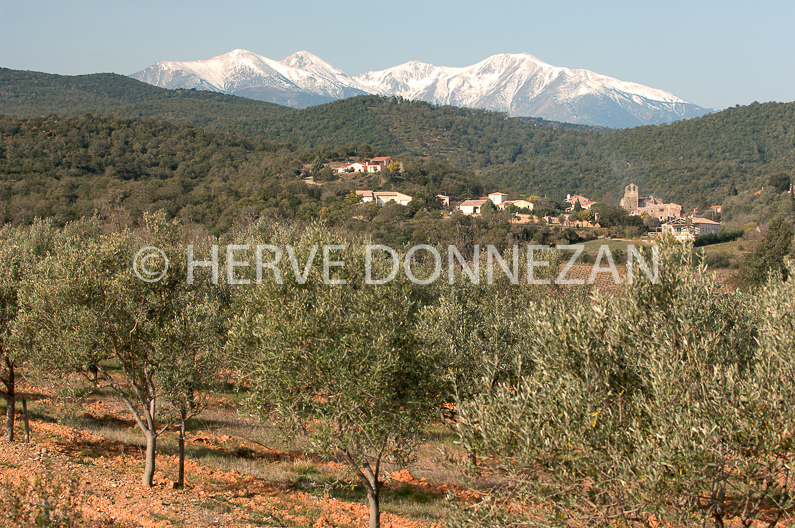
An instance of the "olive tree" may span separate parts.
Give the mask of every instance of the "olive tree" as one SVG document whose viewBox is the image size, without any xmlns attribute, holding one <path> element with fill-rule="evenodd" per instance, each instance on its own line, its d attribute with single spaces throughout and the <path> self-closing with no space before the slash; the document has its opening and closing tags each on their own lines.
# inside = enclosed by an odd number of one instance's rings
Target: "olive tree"
<svg viewBox="0 0 795 528">
<path fill-rule="evenodd" d="M 155 336 L 153 348 L 169 355 L 169 360 L 159 362 L 156 378 L 159 384 L 161 401 L 167 404 L 166 415 L 168 420 L 179 424 L 178 445 L 178 467 L 177 488 L 184 488 L 186 421 L 196 416 L 206 407 L 208 391 L 218 388 L 223 363 L 221 355 L 226 321 L 224 308 L 228 303 L 228 297 L 223 288 L 206 288 L 201 295 L 196 296 L 194 292 L 179 292 L 175 304 L 180 308 L 159 323 L 159 329 Z"/>
<path fill-rule="evenodd" d="M 432 305 L 425 307 L 421 316 L 421 332 L 428 346 L 434 347 L 444 369 L 444 399 L 452 403 L 456 397 L 465 401 L 484 387 L 489 387 L 499 382 L 516 382 L 523 372 L 528 330 L 534 327 L 525 320 L 530 305 L 545 303 L 546 310 L 565 313 L 568 308 L 587 298 L 590 288 L 587 284 L 565 289 L 553 283 L 563 262 L 561 251 L 545 249 L 534 251 L 533 260 L 546 264 L 534 268 L 529 282 L 527 261 L 521 257 L 517 262 L 517 280 L 513 281 L 494 264 L 493 280 L 489 280 L 482 264 L 466 263 L 469 271 L 454 269 L 446 284 L 437 290 L 437 298 Z M 445 412 L 455 412 L 448 405 Z M 527 284 L 537 280 L 540 284 Z"/>
<path fill-rule="evenodd" d="M 422 289 L 399 277 L 381 285 L 365 284 L 364 243 L 345 240 L 314 224 L 302 232 L 273 231 L 269 238 L 259 240 L 277 248 L 283 253 L 279 264 L 263 271 L 261 284 L 240 287 L 231 324 L 229 346 L 241 372 L 242 380 L 253 392 L 252 405 L 261 416 L 276 418 L 286 430 L 306 429 L 314 445 L 322 454 L 344 460 L 365 488 L 370 508 L 370 527 L 378 527 L 380 522 L 379 499 L 382 461 L 388 458 L 402 464 L 412 455 L 415 439 L 436 399 L 434 358 L 419 343 L 415 325 L 421 305 Z M 388 276 L 390 265 L 373 256 L 373 279 Z M 276 258 L 274 249 L 259 248 L 266 253 L 262 260 L 273 262 Z"/>
<path fill-rule="evenodd" d="M 765 292 L 753 299 L 745 292 L 726 292 L 685 249 L 664 247 L 658 283 L 642 279 L 616 298 L 594 297 L 565 306 L 545 301 L 530 303 L 524 313 L 516 314 L 524 327 L 525 346 L 518 351 L 524 366 L 521 377 L 495 382 L 487 375 L 470 397 L 457 400 L 462 420 L 459 429 L 463 445 L 480 453 L 485 467 L 502 475 L 508 485 L 498 492 L 501 502 L 482 502 L 457 521 L 465 526 L 524 523 L 548 512 L 544 521 L 567 525 L 588 522 L 598 525 L 613 523 L 641 526 L 662 523 L 689 525 L 699 521 L 720 526 L 734 518 L 746 527 L 760 520 L 773 527 L 793 505 L 789 472 L 795 381 L 791 343 L 793 314 L 791 282 L 772 281 Z M 542 502 L 545 509 L 533 509 L 527 505 Z"/>
<path fill-rule="evenodd" d="M 161 421 L 159 411 L 162 405 L 173 404 L 180 409 L 179 417 L 186 419 L 193 412 L 195 395 L 211 379 L 219 363 L 207 357 L 218 351 L 217 338 L 221 306 L 207 281 L 187 284 L 184 251 L 175 225 L 165 221 L 162 215 L 146 216 L 146 229 L 140 236 L 128 231 L 104 234 L 96 221 L 86 221 L 67 227 L 57 238 L 52 253 L 38 264 L 35 273 L 23 284 L 19 316 L 15 331 L 18 342 L 27 349 L 34 364 L 43 371 L 84 374 L 92 381 L 110 389 L 128 410 L 146 439 L 146 463 L 141 482 L 148 487 L 153 484 L 157 439 L 171 423 Z M 167 271 L 164 260 L 140 262 L 136 272 L 134 260 L 144 246 L 156 246 L 168 260 Z M 161 280 L 153 281 L 147 273 L 165 272 Z"/>
<path fill-rule="evenodd" d="M 9 441 L 14 441 L 14 427 L 16 392 L 16 378 L 17 358 L 11 342 L 11 329 L 18 311 L 18 292 L 23 272 L 23 250 L 16 241 L 17 229 L 5 227 L 0 232 L 0 362 L 0 380 L 3 384 L 4 390 L 0 392 L 6 403 L 6 414 L 4 440 Z"/>
<path fill-rule="evenodd" d="M 52 239 L 53 229 L 49 223 L 37 220 L 31 227 L 17 228 L 6 226 L 0 229 L 0 377 L 4 389 L 0 393 L 6 402 L 6 415 L 4 440 L 13 441 L 15 415 L 17 371 L 24 359 L 24 350 L 15 343 L 13 337 L 13 330 L 19 310 L 19 292 L 23 281 L 31 273 L 35 260 L 41 258 L 48 250 Z"/>
</svg>

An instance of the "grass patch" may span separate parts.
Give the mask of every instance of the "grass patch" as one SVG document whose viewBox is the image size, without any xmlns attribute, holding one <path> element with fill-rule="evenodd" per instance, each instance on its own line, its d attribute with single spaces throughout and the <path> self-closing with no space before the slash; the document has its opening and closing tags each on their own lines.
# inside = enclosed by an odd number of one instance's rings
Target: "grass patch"
<svg viewBox="0 0 795 528">
<path fill-rule="evenodd" d="M 33 401 L 28 400 L 28 414 L 30 420 L 36 420 L 48 423 L 59 423 L 60 419 L 47 413 L 51 409 Z M 17 414 L 21 416 L 22 410 L 21 401 L 17 400 Z M 5 415 L 5 406 L 0 414 Z"/>
<path fill-rule="evenodd" d="M 233 509 L 232 505 L 224 499 L 208 498 L 197 502 L 201 508 L 218 513 L 225 514 L 231 512 Z"/>
<path fill-rule="evenodd" d="M 425 504 L 439 499 L 441 497 L 437 494 L 429 491 L 415 489 L 408 485 L 407 485 L 395 490 L 387 490 L 393 499 L 397 501 L 407 501 L 421 504 Z"/>
<path fill-rule="evenodd" d="M 602 245 L 607 245 L 610 251 L 615 254 L 620 250 L 624 254 L 626 254 L 628 245 L 635 245 L 636 247 L 640 247 L 645 244 L 637 240 L 610 239 L 607 238 L 603 239 L 593 239 L 580 244 L 585 246 L 584 252 L 596 256 Z"/>
<path fill-rule="evenodd" d="M 421 433 L 424 441 L 436 446 L 451 447 L 457 446 L 458 436 L 452 429 L 442 424 L 435 424 L 426 427 Z"/>
<path fill-rule="evenodd" d="M 293 470 L 297 474 L 301 476 L 311 476 L 318 475 L 321 473 L 317 466 L 310 461 L 302 460 L 298 460 L 288 464 L 288 468 Z"/>
<path fill-rule="evenodd" d="M 437 493 L 405 485 L 396 489 L 386 489 L 382 491 L 381 506 L 382 511 L 408 518 L 425 523 L 437 523 L 442 521 L 450 515 L 454 507 L 453 503 L 444 496 Z"/>
<path fill-rule="evenodd" d="M 450 513 L 453 506 L 442 494 L 405 484 L 398 487 L 381 487 L 379 504 L 382 511 L 399 516 L 425 523 L 437 523 L 444 520 Z M 328 497 L 342 501 L 356 503 L 367 504 L 365 488 L 358 482 L 353 482 L 349 480 L 332 479 L 327 475 L 298 476 L 289 484 L 289 488 L 298 491 L 302 491 L 317 497 Z"/>
<path fill-rule="evenodd" d="M 155 512 L 150 512 L 151 517 L 155 520 L 160 521 L 164 521 L 169 523 L 175 527 L 184 527 L 185 525 L 181 519 L 175 518 Z"/>
<path fill-rule="evenodd" d="M 722 266 L 711 266 L 714 267 L 737 267 L 743 256 L 754 248 L 757 241 L 749 241 L 740 239 L 734 241 L 700 247 L 695 249 L 699 254 L 703 254 L 709 265 L 720 262 Z"/>
</svg>

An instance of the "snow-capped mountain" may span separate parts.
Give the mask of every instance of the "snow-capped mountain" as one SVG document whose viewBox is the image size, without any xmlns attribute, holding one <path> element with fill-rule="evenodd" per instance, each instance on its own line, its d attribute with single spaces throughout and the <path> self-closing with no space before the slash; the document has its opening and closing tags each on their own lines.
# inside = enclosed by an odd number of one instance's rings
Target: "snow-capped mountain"
<svg viewBox="0 0 795 528">
<path fill-rule="evenodd" d="M 414 61 L 385 70 L 365 73 L 355 78 L 365 90 L 385 95 L 399 95 L 409 99 L 459 106 L 482 108 L 507 113 L 512 116 L 529 116 L 567 122 L 619 127 L 654 124 L 703 115 L 709 111 L 667 92 L 601 75 L 588 70 L 563 68 L 550 65 L 527 53 L 494 55 L 472 66 L 460 68 L 439 67 Z"/>
<path fill-rule="evenodd" d="M 136 79 L 162 88 L 192 88 L 222 92 L 299 108 L 328 102 L 339 99 L 365 94 L 349 76 L 309 52 L 301 51 L 293 54 L 281 61 L 276 61 L 245 50 L 238 49 L 226 54 L 204 60 L 188 62 L 159 62 L 130 76 Z"/>
<path fill-rule="evenodd" d="M 554 67 L 526 53 L 494 55 L 472 66 L 458 68 L 444 67 L 413 61 L 381 71 L 365 73 L 353 78 L 308 52 L 298 52 L 281 61 L 275 61 L 244 50 L 236 50 L 227 54 L 205 60 L 192 62 L 161 62 L 133 75 L 136 79 L 165 88 L 194 88 L 218 91 L 298 107 L 302 107 L 366 93 L 396 96 L 438 104 L 480 108 L 508 113 L 512 116 L 527 116 L 559 121 L 615 127 L 655 124 L 703 115 L 709 111 L 667 92 L 601 75 L 588 70 Z"/>
</svg>

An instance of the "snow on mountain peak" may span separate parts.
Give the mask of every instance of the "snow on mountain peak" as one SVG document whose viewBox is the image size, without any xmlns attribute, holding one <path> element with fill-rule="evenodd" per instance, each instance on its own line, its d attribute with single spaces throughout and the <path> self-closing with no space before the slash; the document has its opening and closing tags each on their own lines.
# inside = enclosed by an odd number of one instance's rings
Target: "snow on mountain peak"
<svg viewBox="0 0 795 528">
<path fill-rule="evenodd" d="M 300 107 L 366 93 L 401 96 L 408 99 L 500 111 L 515 116 L 532 116 L 555 120 L 614 126 L 629 126 L 670 121 L 704 114 L 708 111 L 665 91 L 613 78 L 587 70 L 553 66 L 528 53 L 505 53 L 493 55 L 471 66 L 459 67 L 442 67 L 414 60 L 385 70 L 366 72 L 353 78 L 308 51 L 298 51 L 279 62 L 243 49 L 236 50 L 208 59 L 190 62 L 161 62 L 133 75 L 136 79 L 167 88 L 191 87 L 225 92 Z"/>
<path fill-rule="evenodd" d="M 307 51 L 300 51 L 290 55 L 281 61 L 281 64 L 300 70 L 325 76 L 349 78 L 343 71 L 333 66 L 317 56 Z"/>
</svg>

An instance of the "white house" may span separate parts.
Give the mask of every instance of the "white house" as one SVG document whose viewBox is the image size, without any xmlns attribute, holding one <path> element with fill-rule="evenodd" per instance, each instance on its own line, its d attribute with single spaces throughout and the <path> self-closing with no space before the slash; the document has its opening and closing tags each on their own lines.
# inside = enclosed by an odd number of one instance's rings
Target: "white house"
<svg viewBox="0 0 795 528">
<path fill-rule="evenodd" d="M 338 173 L 351 172 L 366 172 L 367 168 L 367 163 L 353 162 L 355 163 L 348 163 L 337 166 L 334 168 Z"/>
<path fill-rule="evenodd" d="M 385 168 L 387 168 L 391 160 L 391 157 L 377 157 L 371 159 L 367 164 L 367 171 L 371 173 L 380 172 Z"/>
<path fill-rule="evenodd" d="M 509 203 L 507 199 L 509 195 L 499 192 L 489 193 L 487 196 L 471 200 L 467 200 L 459 204 L 458 208 L 464 215 L 480 214 L 481 208 L 487 201 L 491 201 L 496 206 L 500 209 L 504 209 L 505 205 Z"/>
<path fill-rule="evenodd" d="M 464 215 L 480 214 L 481 208 L 490 198 L 481 198 L 476 200 L 467 200 L 461 203 L 458 208 Z"/>
<path fill-rule="evenodd" d="M 691 218 L 694 229 L 695 235 L 700 235 L 713 233 L 715 234 L 719 234 L 721 230 L 721 223 L 701 217 L 695 217 L 695 216 Z"/>
<path fill-rule="evenodd" d="M 588 210 L 598 202 L 592 201 L 582 201 L 576 200 L 566 208 L 566 211 L 573 211 L 575 208 L 578 202 L 583 210 Z"/>
<path fill-rule="evenodd" d="M 356 162 L 343 164 L 334 166 L 333 168 L 337 173 L 352 172 L 360 172 L 375 173 L 380 172 L 389 165 L 392 157 L 377 157 L 365 162 Z"/>
<path fill-rule="evenodd" d="M 689 219 L 683 218 L 679 218 L 670 221 L 662 225 L 663 232 L 670 232 L 677 240 L 686 240 L 694 238 L 696 236 L 713 233 L 716 234 L 720 233 L 721 227 L 721 223 L 700 217 L 693 216 Z"/>
<path fill-rule="evenodd" d="M 407 205 L 412 201 L 412 197 L 399 192 L 378 192 L 374 193 L 379 204 L 384 205 L 389 201 L 393 201 L 401 205 Z"/>
<path fill-rule="evenodd" d="M 356 194 L 362 197 L 362 203 L 375 202 L 380 205 L 384 205 L 389 202 L 393 201 L 401 205 L 407 205 L 411 202 L 412 197 L 399 192 L 394 192 L 362 190 L 357 190 Z"/>
<path fill-rule="evenodd" d="M 494 205 L 500 206 L 504 202 L 507 200 L 508 196 L 506 193 L 495 192 L 488 194 L 488 199 L 490 199 Z"/>
</svg>

